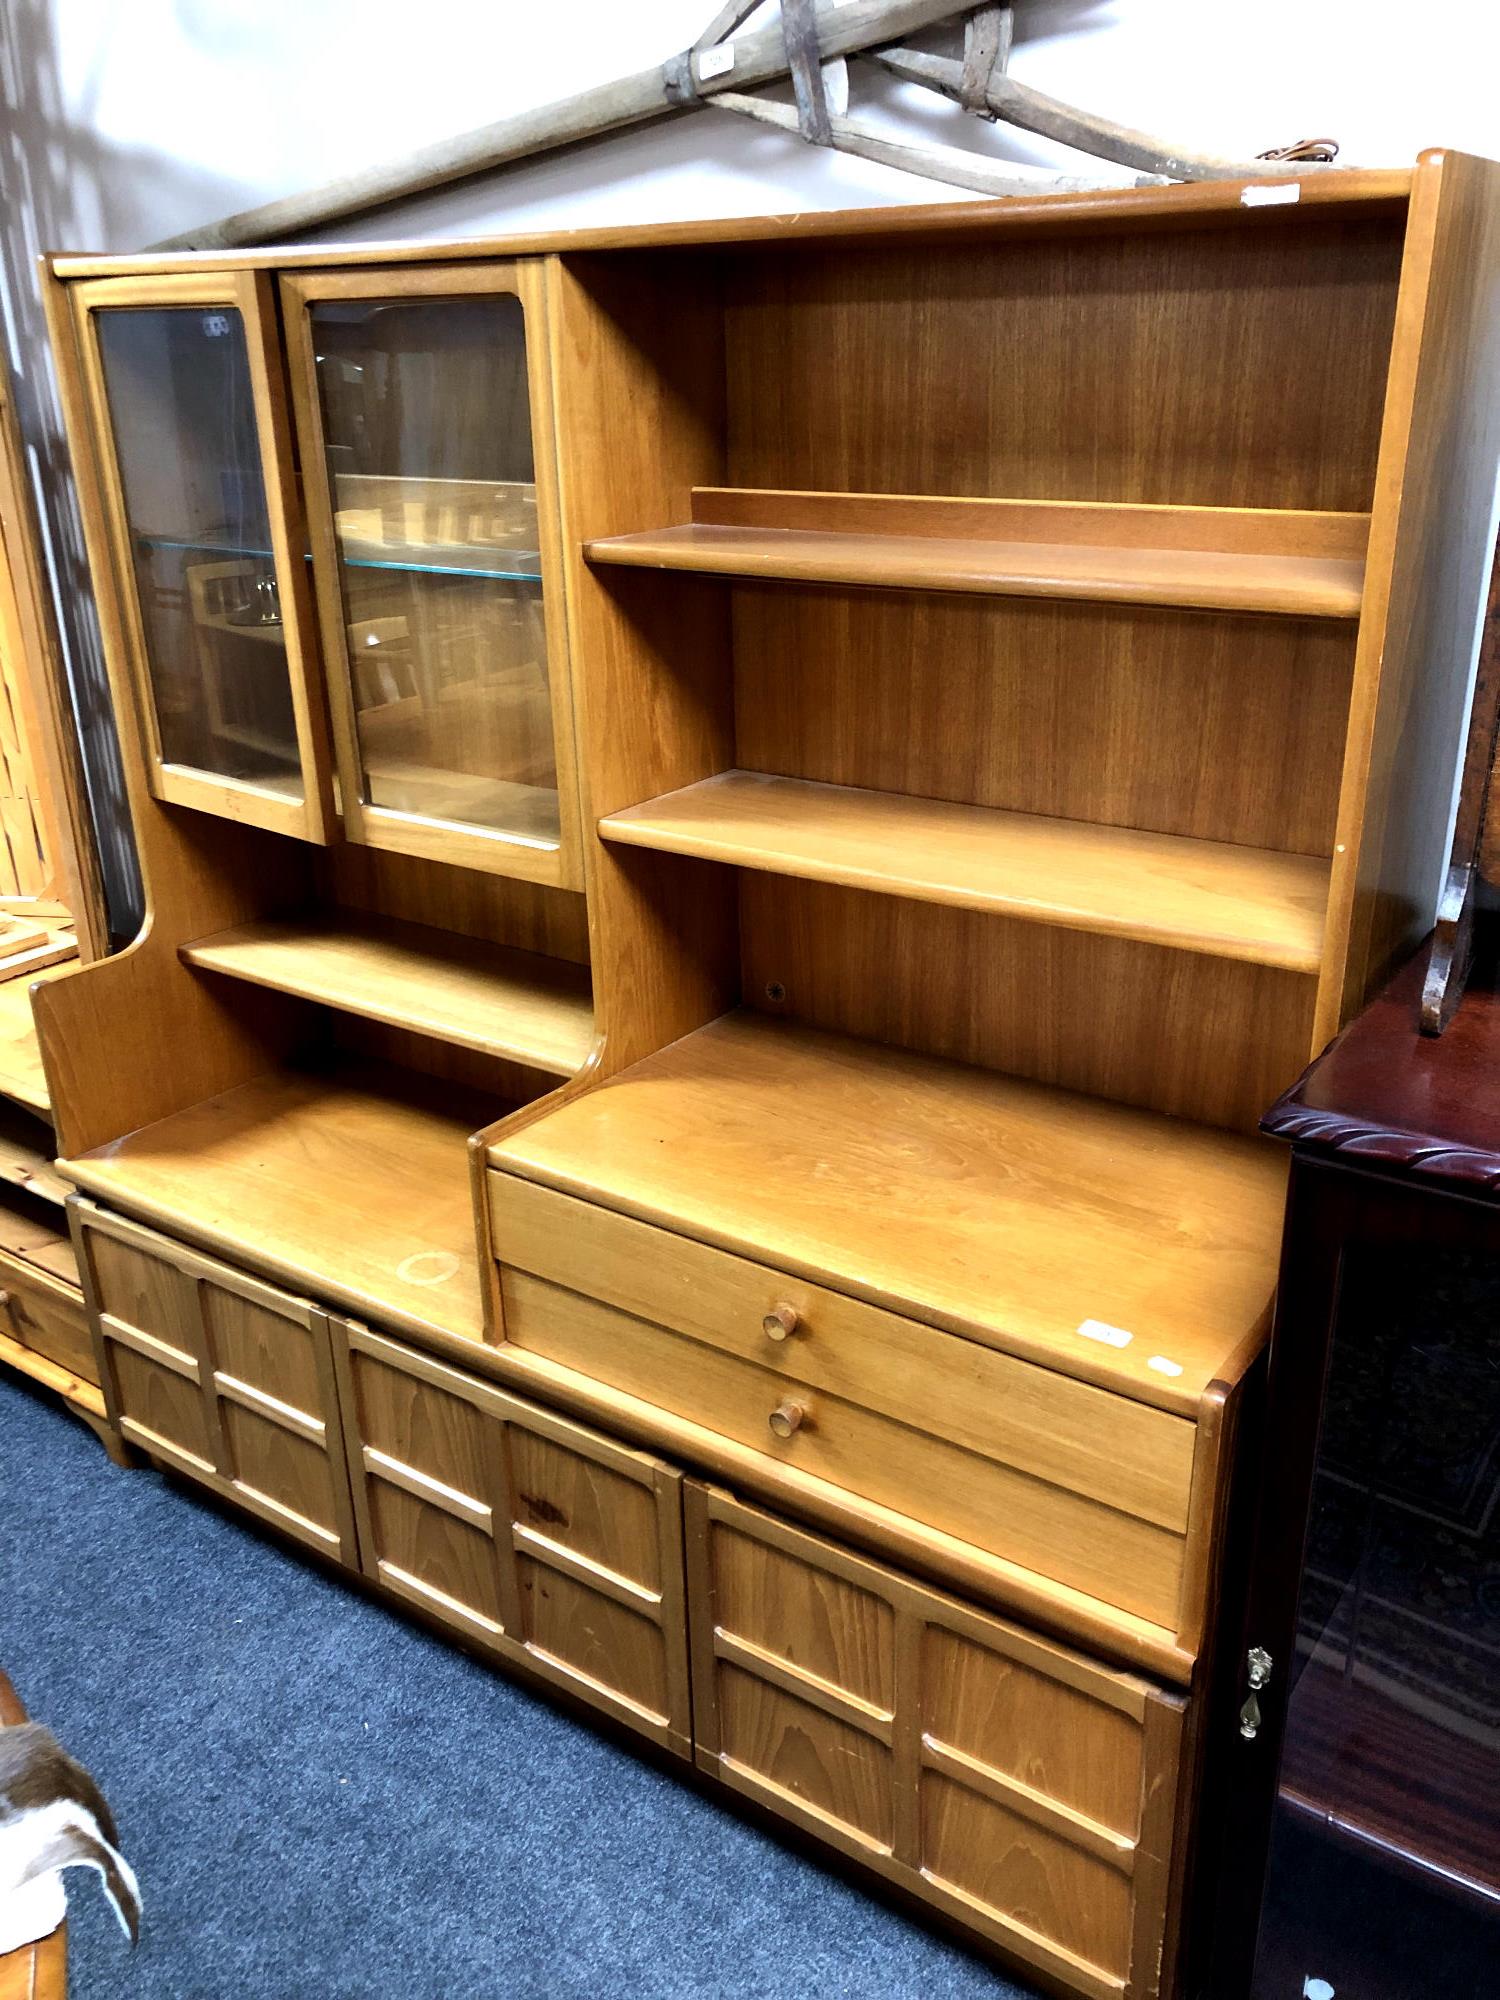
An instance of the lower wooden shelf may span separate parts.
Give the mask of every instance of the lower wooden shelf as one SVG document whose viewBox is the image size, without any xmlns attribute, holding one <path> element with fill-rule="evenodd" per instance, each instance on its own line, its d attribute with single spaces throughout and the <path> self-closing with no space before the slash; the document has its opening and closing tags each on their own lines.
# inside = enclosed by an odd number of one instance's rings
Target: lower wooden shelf
<svg viewBox="0 0 1500 2000">
<path fill-rule="evenodd" d="M 362 1066 L 325 1072 L 274 1071 L 60 1165 L 77 1186 L 126 1212 L 355 1312 L 416 1331 L 431 1330 L 479 1342 L 485 1332 L 466 1141 L 509 1107 L 494 1099 L 380 1067 Z"/>
<path fill-rule="evenodd" d="M 593 1009 L 587 968 L 425 926 L 345 913 L 254 922 L 181 946 L 181 957 L 197 967 L 317 1001 L 340 1010 L 564 1076 L 572 1076 L 586 1060 L 593 1037 Z"/>
<path fill-rule="evenodd" d="M 59 963 L 29 976 L 14 977 L 0 982 L 0 1094 L 43 1116 L 50 1112 L 50 1101 L 31 1008 L 30 988 L 39 982 L 70 974 L 75 968 L 72 963 Z"/>
<path fill-rule="evenodd" d="M 744 1012 L 726 1016 L 506 1137 L 489 1151 L 494 1165 L 1166 1408 L 1192 1415 L 1214 1379 L 1233 1380 L 1261 1339 L 1276 1276 L 1287 1167 L 1271 1144 L 1013 1078 Z"/>
</svg>

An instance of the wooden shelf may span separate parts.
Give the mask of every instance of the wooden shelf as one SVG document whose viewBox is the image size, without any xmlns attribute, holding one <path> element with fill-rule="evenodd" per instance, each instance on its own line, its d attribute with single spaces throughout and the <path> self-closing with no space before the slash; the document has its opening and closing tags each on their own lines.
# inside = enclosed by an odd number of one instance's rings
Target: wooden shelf
<svg viewBox="0 0 1500 2000">
<path fill-rule="evenodd" d="M 589 974 L 585 967 L 424 926 L 338 911 L 297 918 L 251 922 L 180 947 L 182 959 L 194 966 L 316 1001 L 341 1010 L 564 1077 L 574 1075 L 588 1056 L 594 1033 Z"/>
<path fill-rule="evenodd" d="M 31 1006 L 30 989 L 36 984 L 70 974 L 75 968 L 71 962 L 56 964 L 28 976 L 22 975 L 0 982 L 0 1094 L 43 1116 L 50 1115 L 50 1103 Z"/>
<path fill-rule="evenodd" d="M 586 542 L 587 559 L 602 564 L 784 581 L 1138 604 L 1346 619 L 1359 617 L 1363 586 L 1367 516 L 1250 510 L 715 489 L 696 489 L 693 522 Z"/>
<path fill-rule="evenodd" d="M 1328 861 L 1228 844 L 732 770 L 600 820 L 599 831 L 608 840 L 926 901 L 982 910 L 1081 931 L 1115 935 L 1312 974 L 1319 969 L 1330 871 Z"/>
<path fill-rule="evenodd" d="M 379 1068 L 351 1068 L 328 1073 L 280 1071 L 265 1075 L 60 1165 L 80 1187 L 128 1213 L 358 1314 L 373 1314 L 407 1329 L 483 1339 L 483 1315 L 467 1142 L 472 1133 L 509 1108 L 493 1099 Z"/>
<path fill-rule="evenodd" d="M 80 1285 L 76 1256 L 63 1217 L 49 1204 L 0 1197 L 0 1284 L 4 1281 L 4 1261 L 11 1259 L 77 1291 Z"/>
<path fill-rule="evenodd" d="M 71 1190 L 54 1168 L 55 1141 L 51 1126 L 38 1114 L 0 1100 L 0 1183 L 52 1203 L 61 1205 Z"/>
<path fill-rule="evenodd" d="M 1193 1411 L 1205 1390 L 1258 1335 L 1275 1283 L 1286 1173 L 1285 1156 L 1271 1143 L 745 1012 L 726 1016 L 492 1146 L 493 1164 L 1170 1409 Z"/>
</svg>

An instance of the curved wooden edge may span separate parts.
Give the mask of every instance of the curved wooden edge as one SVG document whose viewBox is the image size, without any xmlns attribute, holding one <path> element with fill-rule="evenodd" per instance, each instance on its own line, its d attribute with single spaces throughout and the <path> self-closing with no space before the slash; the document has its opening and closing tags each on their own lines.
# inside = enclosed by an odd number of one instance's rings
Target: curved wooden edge
<svg viewBox="0 0 1500 2000">
<path fill-rule="evenodd" d="M 1500 1161 L 1494 1152 L 1456 1146 L 1438 1139 L 1369 1124 L 1340 1113 L 1282 1104 L 1268 1113 L 1261 1128 L 1269 1135 L 1343 1156 L 1354 1162 L 1379 1165 L 1465 1184 L 1471 1188 L 1500 1194 Z"/>
</svg>

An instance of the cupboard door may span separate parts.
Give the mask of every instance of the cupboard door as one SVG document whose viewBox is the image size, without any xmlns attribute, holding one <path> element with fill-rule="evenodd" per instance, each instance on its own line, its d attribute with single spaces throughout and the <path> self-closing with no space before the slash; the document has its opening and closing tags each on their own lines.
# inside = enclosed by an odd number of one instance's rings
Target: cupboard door
<svg viewBox="0 0 1500 2000">
<path fill-rule="evenodd" d="M 331 838 L 331 784 L 304 542 L 270 279 L 248 272 L 99 280 L 74 288 L 74 312 L 134 691 L 140 711 L 152 790 L 162 799 L 319 842 Z"/>
<path fill-rule="evenodd" d="M 101 1383 L 111 1417 L 126 1439 L 314 1548 L 358 1566 L 328 1322 L 312 1305 L 76 1197 L 68 1202 L 88 1310 L 98 1338 Z"/>
<path fill-rule="evenodd" d="M 1144 2000 L 1161 1992 L 1183 1703 L 1150 1685 L 948 1598 L 695 1482 L 686 1483 L 686 1520 L 695 1725 L 699 1765 L 984 1934 L 1022 1965 L 1092 1999 Z"/>
<path fill-rule="evenodd" d="M 389 1590 L 498 1655 L 573 1693 L 666 1747 L 688 1756 L 690 1727 L 682 1572 L 680 1475 L 662 1463 L 355 1325 L 334 1324 L 350 1469 L 366 1573 Z"/>
<path fill-rule="evenodd" d="M 578 814 L 551 448 L 552 423 L 540 264 L 286 275 L 283 298 L 346 825 L 349 839 L 564 887 L 581 887 Z"/>
</svg>

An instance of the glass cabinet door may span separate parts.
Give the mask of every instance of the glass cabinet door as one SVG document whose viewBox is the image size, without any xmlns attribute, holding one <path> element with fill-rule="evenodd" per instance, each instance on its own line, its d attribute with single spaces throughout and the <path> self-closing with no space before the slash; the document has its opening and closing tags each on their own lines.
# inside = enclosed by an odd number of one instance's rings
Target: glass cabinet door
<svg viewBox="0 0 1500 2000">
<path fill-rule="evenodd" d="M 580 886 L 570 695 L 557 571 L 555 502 L 548 455 L 550 404 L 539 266 L 517 265 L 287 275 L 283 295 L 346 831 L 349 839 L 565 887 Z"/>
<path fill-rule="evenodd" d="M 269 280 L 248 273 L 97 281 L 77 287 L 74 308 L 118 584 L 121 625 L 144 735 L 151 786 L 159 797 L 321 842 L 331 837 L 331 792 L 306 562 Z"/>
</svg>

